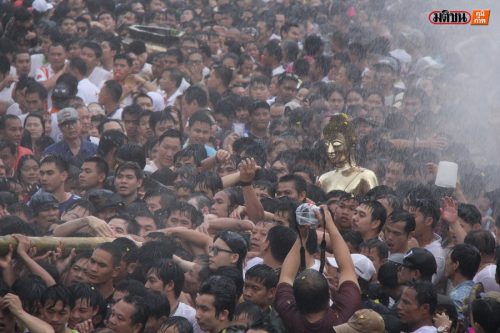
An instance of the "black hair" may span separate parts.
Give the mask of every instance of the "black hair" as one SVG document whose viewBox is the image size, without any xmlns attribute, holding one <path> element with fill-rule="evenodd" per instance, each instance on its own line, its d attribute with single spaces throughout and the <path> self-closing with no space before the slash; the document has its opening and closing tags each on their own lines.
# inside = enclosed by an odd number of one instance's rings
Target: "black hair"
<svg viewBox="0 0 500 333">
<path fill-rule="evenodd" d="M 133 60 L 126 54 L 116 54 L 114 58 L 114 62 L 116 62 L 118 60 L 125 60 L 128 65 L 128 67 L 132 67 L 133 63 Z"/>
<path fill-rule="evenodd" d="M 146 158 L 145 153 L 142 147 L 137 144 L 128 143 L 119 147 L 116 152 L 116 158 L 125 162 L 122 164 L 129 163 L 135 163 L 143 170 L 146 165 Z M 136 175 L 138 179 L 143 179 L 144 175 L 137 172 L 136 171 Z M 135 169 L 129 166 L 128 169 Z"/>
<path fill-rule="evenodd" d="M 193 333 L 193 327 L 191 323 L 185 318 L 180 316 L 172 316 L 167 319 L 162 323 L 159 331 L 163 331 L 171 327 L 174 327 L 178 333 Z"/>
<path fill-rule="evenodd" d="M 42 295 L 47 288 L 47 284 L 40 276 L 33 274 L 28 274 L 28 275 L 18 278 L 13 284 L 11 288 L 14 294 L 18 295 L 22 302 L 23 308 L 29 313 L 33 315 L 37 315 L 37 306 L 40 301 Z"/>
<path fill-rule="evenodd" d="M 175 165 L 183 159 L 188 158 L 193 158 L 195 164 L 194 167 L 198 167 L 201 166 L 201 162 L 207 157 L 207 153 L 204 145 L 200 144 L 190 144 L 190 145 L 177 152 L 174 156 L 174 163 Z M 181 168 L 177 167 L 176 171 L 179 176 L 182 172 Z M 185 168 L 189 165 L 184 165 Z M 193 171 L 197 174 L 196 170 Z"/>
<path fill-rule="evenodd" d="M 145 288 L 144 284 L 137 280 L 136 279 L 126 278 L 116 283 L 115 288 L 116 291 L 122 291 L 127 292 L 129 296 L 138 297 L 145 297 L 147 293 L 147 289 Z"/>
<path fill-rule="evenodd" d="M 248 251 L 248 244 L 244 237 L 238 233 L 233 231 L 226 230 L 218 233 L 214 238 L 214 243 L 218 239 L 220 239 L 226 243 L 231 250 L 236 254 L 238 254 L 238 260 L 236 264 L 236 267 L 241 270 L 243 266 L 243 263 Z"/>
<path fill-rule="evenodd" d="M 224 66 L 217 66 L 213 69 L 213 73 L 211 75 L 215 74 L 221 81 L 224 86 L 227 87 L 230 85 L 233 75 L 233 74 L 232 70 Z"/>
<path fill-rule="evenodd" d="M 298 193 L 302 193 L 302 192 L 306 193 L 307 189 L 307 184 L 303 178 L 297 175 L 292 174 L 288 174 L 281 177 L 280 178 L 278 182 L 279 183 L 289 182 L 293 182 L 294 184 L 295 189 Z"/>
<path fill-rule="evenodd" d="M 430 305 L 429 306 L 429 314 L 431 317 L 434 313 L 437 305 L 437 294 L 435 289 L 431 282 L 422 280 L 418 280 L 410 282 L 408 287 L 414 289 L 416 292 L 416 300 L 419 306 L 426 304 Z"/>
<path fill-rule="evenodd" d="M 56 284 L 45 289 L 41 296 L 40 301 L 41 306 L 44 307 L 48 304 L 52 309 L 56 304 L 57 302 L 61 301 L 64 307 L 68 306 L 71 310 L 74 306 L 75 299 L 73 299 L 69 289 L 62 285 Z"/>
<path fill-rule="evenodd" d="M 481 218 L 482 220 L 481 214 L 477 207 L 475 205 L 471 204 L 464 203 L 460 203 L 458 207 L 458 217 L 460 218 L 466 223 L 472 227 L 473 226 L 478 224 L 481 225 Z"/>
<path fill-rule="evenodd" d="M 128 53 L 133 53 L 137 55 L 143 54 L 143 53 L 147 52 L 145 43 L 141 40 L 133 40 L 128 46 L 127 44 L 126 51 Z"/>
<path fill-rule="evenodd" d="M 92 156 L 87 158 L 84 160 L 84 164 L 86 162 L 91 163 L 95 163 L 97 172 L 100 173 L 104 174 L 106 177 L 108 176 L 109 168 L 106 162 L 102 157 L 96 156 Z"/>
<path fill-rule="evenodd" d="M 169 73 L 170 80 L 174 81 L 176 85 L 176 88 L 179 88 L 184 78 L 184 77 L 183 73 L 179 70 L 175 68 L 169 68 L 171 69 L 167 69 L 163 70 L 162 74 L 166 72 Z"/>
<path fill-rule="evenodd" d="M 310 269 L 306 269 L 298 275 L 293 284 L 293 293 L 295 297 L 297 307 L 300 313 L 304 315 L 317 313 L 327 308 L 329 303 L 329 289 L 327 280 L 322 274 L 317 271 Z"/>
<path fill-rule="evenodd" d="M 170 208 L 170 212 L 169 216 L 174 212 L 179 212 L 183 215 L 189 215 L 189 217 L 193 225 L 193 227 L 200 226 L 203 221 L 203 216 L 202 214 L 197 208 L 190 204 L 186 202 L 182 201 L 172 202 L 172 207 Z"/>
<path fill-rule="evenodd" d="M 388 248 L 385 242 L 381 241 L 380 239 L 374 238 L 366 241 L 364 241 L 360 244 L 360 248 L 365 248 L 372 249 L 372 248 L 376 249 L 378 255 L 381 260 L 382 261 L 383 261 L 388 258 Z"/>
<path fill-rule="evenodd" d="M 388 216 L 388 220 L 390 224 L 394 223 L 403 222 L 404 224 L 404 231 L 408 234 L 414 231 L 416 226 L 415 218 L 414 218 L 412 214 L 411 214 L 405 210 L 399 209 L 401 210 L 395 210 Z"/>
<path fill-rule="evenodd" d="M 124 116 L 127 115 L 133 116 L 139 118 L 144 111 L 143 111 L 142 107 L 137 104 L 130 104 L 123 108 L 122 115 L 122 119 L 124 122 Z"/>
<path fill-rule="evenodd" d="M 172 237 L 168 237 L 161 242 L 157 241 L 151 241 L 146 243 L 139 248 L 138 255 L 138 262 L 147 270 L 156 260 L 163 259 L 171 259 L 176 247 L 175 241 Z"/>
<path fill-rule="evenodd" d="M 129 214 L 125 213 L 119 213 L 112 216 L 108 219 L 108 222 L 112 220 L 113 219 L 120 219 L 126 221 L 127 224 L 126 231 L 129 234 L 139 235 L 140 227 L 136 220 Z M 123 253 L 123 249 L 121 249 L 122 251 Z"/>
<path fill-rule="evenodd" d="M 277 286 L 279 277 L 276 271 L 270 267 L 264 264 L 258 264 L 248 269 L 245 275 L 245 279 L 253 279 L 258 281 L 264 285 L 268 290 Z"/>
<path fill-rule="evenodd" d="M 195 122 L 199 122 L 207 124 L 210 126 L 214 125 L 213 124 L 212 118 L 203 110 L 196 111 L 198 112 L 193 113 L 189 119 L 189 123 L 188 126 L 191 127 L 193 126 Z"/>
<path fill-rule="evenodd" d="M 493 256 L 495 251 L 495 239 L 491 232 L 486 230 L 474 230 L 467 234 L 464 240 L 464 244 L 469 244 L 473 246 L 478 249 L 481 255 Z"/>
<path fill-rule="evenodd" d="M 241 157 L 250 158 L 254 158 L 255 161 L 257 165 L 263 168 L 264 168 L 265 165 L 267 161 L 267 156 L 266 151 L 263 145 L 255 143 L 251 144 L 243 147 L 241 153 L 240 151 L 240 155 Z M 260 169 L 259 173 L 264 172 L 266 172 L 261 170 Z"/>
<path fill-rule="evenodd" d="M 133 314 L 131 317 L 131 325 L 140 324 L 142 325 L 141 332 L 145 326 L 148 319 L 148 314 L 149 316 L 148 310 L 149 310 L 146 302 L 144 298 L 139 296 L 134 296 L 128 295 L 121 299 L 124 302 L 133 305 L 135 309 Z"/>
<path fill-rule="evenodd" d="M 236 288 L 236 300 L 239 300 L 243 292 L 244 282 L 242 273 L 241 269 L 235 268 L 237 267 L 227 266 L 221 266 L 216 269 L 213 273 L 213 275 L 218 276 L 223 276 L 232 280 L 233 281 Z"/>
<path fill-rule="evenodd" d="M 150 117 L 149 120 L 149 124 L 150 128 L 154 131 L 155 128 L 158 123 L 166 121 L 171 121 L 175 125 L 175 121 L 173 117 L 169 113 L 165 111 L 160 111 L 162 112 L 153 112 Z"/>
<path fill-rule="evenodd" d="M 70 294 L 72 299 L 74 303 L 80 299 L 87 300 L 91 308 L 98 307 L 102 304 L 103 299 L 97 288 L 92 285 L 88 283 L 76 283 L 69 287 Z"/>
<path fill-rule="evenodd" d="M 209 190 L 214 194 L 223 189 L 223 186 L 221 178 L 216 173 L 212 171 L 207 171 L 209 172 L 204 172 L 200 174 L 195 178 L 194 182 L 195 186 L 197 185 L 201 188 L 205 188 Z"/>
<path fill-rule="evenodd" d="M 110 95 L 114 102 L 118 103 L 120 101 L 123 91 L 122 86 L 115 80 L 109 80 L 104 82 L 103 87 L 105 87 Z"/>
<path fill-rule="evenodd" d="M 227 98 L 223 98 L 225 99 L 222 99 L 216 104 L 214 108 L 214 112 L 215 114 L 219 114 L 229 119 L 233 118 L 235 115 L 236 106 L 234 102 Z"/>
<path fill-rule="evenodd" d="M 144 174 L 143 169 L 138 163 L 132 161 L 128 161 L 121 163 L 117 168 L 115 172 L 116 176 L 117 175 L 123 170 L 133 170 L 137 179 L 144 179 Z"/>
<path fill-rule="evenodd" d="M 236 305 L 234 316 L 236 318 L 244 314 L 247 319 L 250 323 L 252 323 L 262 318 L 263 314 L 263 312 L 259 305 L 256 304 L 250 301 L 245 301 Z"/>
<path fill-rule="evenodd" d="M 92 41 L 86 41 L 81 44 L 81 48 L 88 48 L 92 50 L 95 54 L 96 58 L 99 59 L 102 57 L 102 50 L 101 46 L 97 43 Z"/>
<path fill-rule="evenodd" d="M 96 250 L 99 249 L 108 253 L 112 256 L 112 263 L 113 267 L 116 267 L 120 265 L 121 257 L 122 259 L 122 254 L 120 250 L 117 245 L 111 242 L 100 243 L 96 248 Z"/>
<path fill-rule="evenodd" d="M 0 139 L 0 151 L 5 149 L 8 148 L 11 154 L 14 155 L 17 153 L 17 147 L 15 143 L 11 141 L 2 139 Z"/>
<path fill-rule="evenodd" d="M 170 314 L 171 308 L 170 310 L 170 305 L 166 296 L 166 295 L 158 291 L 149 290 L 144 298 L 147 300 L 146 306 L 147 304 L 149 318 L 159 319 L 163 317 L 167 318 Z"/>
<path fill-rule="evenodd" d="M 99 156 L 103 157 L 114 149 L 116 149 L 124 145 L 128 140 L 127 136 L 119 130 L 108 130 L 103 132 L 100 138 L 99 144 L 97 150 Z"/>
<path fill-rule="evenodd" d="M 418 209 L 422 214 L 426 218 L 431 217 L 433 221 L 432 226 L 434 228 L 439 220 L 440 214 L 440 208 L 439 203 L 435 196 L 434 192 L 429 188 L 423 185 L 419 185 L 409 191 L 405 199 L 405 205 Z"/>
<path fill-rule="evenodd" d="M 170 259 L 159 259 L 153 263 L 149 269 L 154 274 L 166 285 L 171 282 L 175 283 L 174 284 L 174 293 L 176 298 L 180 296 L 184 285 L 184 273 L 181 267 L 177 263 Z"/>
<path fill-rule="evenodd" d="M 212 295 L 214 299 L 214 303 L 215 313 L 217 317 L 222 311 L 227 310 L 228 312 L 228 318 L 232 321 L 236 303 L 236 287 L 232 279 L 222 276 L 211 276 L 202 284 L 198 292 L 201 295 L 207 294 L 208 295 Z"/>
<path fill-rule="evenodd" d="M 371 219 L 372 221 L 377 220 L 381 221 L 377 231 L 380 232 L 382 229 L 385 223 L 387 216 L 386 211 L 383 205 L 379 202 L 375 200 L 371 201 L 364 201 L 360 204 L 367 206 L 372 210 L 371 213 Z"/>
<path fill-rule="evenodd" d="M 208 105 L 208 95 L 206 91 L 201 87 L 196 85 L 193 85 L 186 89 L 186 90 L 183 95 L 184 99 L 189 103 L 196 101 L 198 105 L 200 108 L 205 107 Z"/>
<path fill-rule="evenodd" d="M 264 47 L 263 51 L 267 51 L 267 52 L 271 57 L 275 58 L 277 63 L 281 62 L 283 56 L 282 51 L 282 49 L 279 43 L 279 41 L 275 40 L 270 40 Z"/>
<path fill-rule="evenodd" d="M 31 94 L 36 93 L 42 101 L 47 100 L 48 96 L 48 92 L 46 88 L 40 83 L 36 81 L 30 81 L 27 85 L 25 94 Z"/>
<path fill-rule="evenodd" d="M 472 280 L 477 272 L 481 261 L 481 257 L 480 253 L 477 248 L 469 244 L 464 243 L 462 244 L 458 244 L 454 246 L 450 253 L 450 259 L 454 262 L 459 262 L 458 271 L 465 277 L 469 280 Z"/>
<path fill-rule="evenodd" d="M 479 298 L 481 299 L 476 299 L 472 302 L 471 307 L 472 318 L 473 318 L 475 323 L 479 324 L 483 332 L 488 333 L 497 333 L 500 326 L 500 316 L 498 315 L 500 312 L 500 302 L 493 298 Z"/>
<path fill-rule="evenodd" d="M 54 163 L 59 172 L 69 172 L 70 167 L 69 164 L 61 155 L 50 154 L 46 156 L 40 161 L 40 165 L 51 163 Z"/>
<path fill-rule="evenodd" d="M 10 72 L 10 62 L 8 58 L 5 55 L 1 54 L 0 55 L 0 74 L 5 75 Z"/>
<path fill-rule="evenodd" d="M 320 37 L 316 35 L 310 35 L 305 39 L 304 44 L 304 51 L 306 55 L 314 56 L 318 54 L 321 50 L 324 44 Z"/>
<path fill-rule="evenodd" d="M 281 263 L 284 261 L 288 253 L 296 240 L 297 236 L 296 232 L 291 228 L 279 225 L 273 227 L 268 231 L 266 239 L 269 242 L 271 255 L 275 260 Z"/>
</svg>

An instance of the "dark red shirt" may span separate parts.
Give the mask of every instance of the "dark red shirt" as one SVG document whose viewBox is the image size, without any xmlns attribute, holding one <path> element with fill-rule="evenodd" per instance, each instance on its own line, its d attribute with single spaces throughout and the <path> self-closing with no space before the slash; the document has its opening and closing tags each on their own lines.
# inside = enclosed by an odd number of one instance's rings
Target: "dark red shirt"
<svg viewBox="0 0 500 333">
<path fill-rule="evenodd" d="M 277 288 L 274 305 L 283 322 L 290 333 L 335 333 L 333 326 L 339 325 L 344 323 L 360 308 L 361 302 L 361 297 L 360 290 L 354 282 L 350 281 L 346 281 L 340 286 L 338 291 L 333 298 L 333 305 L 327 311 L 325 316 L 317 322 L 311 323 L 300 313 L 296 305 L 292 286 L 286 283 L 280 283 Z"/>
</svg>

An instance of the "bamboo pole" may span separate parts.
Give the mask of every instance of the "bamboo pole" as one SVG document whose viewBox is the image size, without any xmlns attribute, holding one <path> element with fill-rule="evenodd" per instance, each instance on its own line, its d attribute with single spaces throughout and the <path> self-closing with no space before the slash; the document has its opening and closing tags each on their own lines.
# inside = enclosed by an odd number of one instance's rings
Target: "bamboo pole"
<svg viewBox="0 0 500 333">
<path fill-rule="evenodd" d="M 82 251 L 91 251 L 97 247 L 100 244 L 113 241 L 115 238 L 97 237 L 56 237 L 46 236 L 44 237 L 28 237 L 31 246 L 37 248 L 37 253 L 43 253 L 48 251 L 55 250 L 58 246 L 62 246 L 64 252 L 68 252 L 73 248 Z M 13 244 L 14 250 L 17 246 L 17 240 L 11 236 L 0 236 L 0 256 L 3 256 L 7 254 L 9 250 L 9 245 Z"/>
</svg>

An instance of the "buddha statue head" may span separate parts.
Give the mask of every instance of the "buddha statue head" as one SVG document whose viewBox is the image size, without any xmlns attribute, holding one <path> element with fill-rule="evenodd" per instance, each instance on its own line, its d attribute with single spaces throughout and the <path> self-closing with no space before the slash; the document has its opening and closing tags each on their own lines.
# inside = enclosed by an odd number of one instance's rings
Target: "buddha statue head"
<svg viewBox="0 0 500 333">
<path fill-rule="evenodd" d="M 342 113 L 333 115 L 328 123 L 323 130 L 323 135 L 328 155 L 329 161 L 337 168 L 341 168 L 347 165 L 356 166 L 354 153 L 356 142 L 354 129 L 349 120 L 347 115 Z"/>
</svg>

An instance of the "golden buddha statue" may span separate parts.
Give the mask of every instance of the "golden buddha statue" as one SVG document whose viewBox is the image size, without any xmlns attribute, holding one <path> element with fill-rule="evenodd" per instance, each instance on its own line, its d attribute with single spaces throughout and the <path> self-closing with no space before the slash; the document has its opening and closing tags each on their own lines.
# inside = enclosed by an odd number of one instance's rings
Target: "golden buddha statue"
<svg viewBox="0 0 500 333">
<path fill-rule="evenodd" d="M 355 147 L 356 143 L 354 129 L 346 114 L 337 114 L 332 116 L 329 122 L 323 130 L 323 135 L 329 159 L 335 169 L 321 175 L 318 181 L 319 185 L 325 193 L 335 190 L 340 190 L 357 195 L 363 195 L 378 184 L 377 178 L 374 172 L 368 169 L 362 168 L 357 166 L 355 160 Z"/>
</svg>

